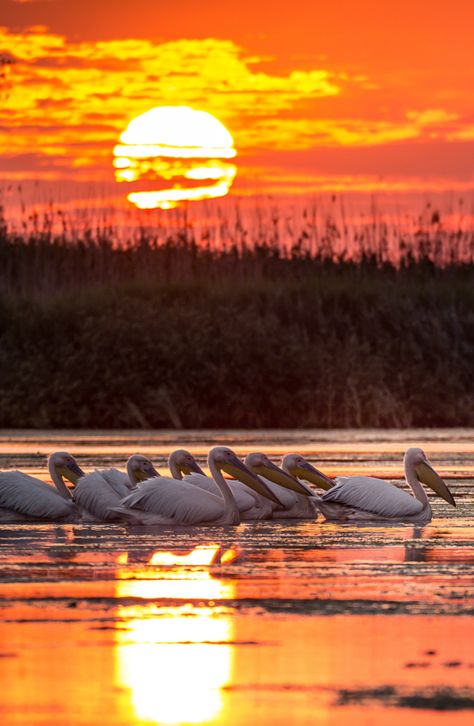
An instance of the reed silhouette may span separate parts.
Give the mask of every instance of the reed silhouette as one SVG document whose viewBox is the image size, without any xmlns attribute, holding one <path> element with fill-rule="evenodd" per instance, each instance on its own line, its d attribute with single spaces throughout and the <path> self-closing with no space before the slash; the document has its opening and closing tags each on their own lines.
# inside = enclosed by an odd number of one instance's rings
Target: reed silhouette
<svg viewBox="0 0 474 726">
<path fill-rule="evenodd" d="M 251 233 L 239 221 L 216 240 L 204 232 L 198 237 L 186 223 L 172 230 L 137 230 L 119 241 L 113 228 L 77 228 L 64 218 L 58 231 L 58 217 L 32 218 L 20 231 L 11 229 L 0 215 L 0 427 L 197 427 L 389 427 L 474 425 L 474 233 L 444 229 L 433 211 L 433 219 L 410 236 L 371 223 L 354 234 L 328 220 L 323 229 L 312 227 L 310 214 L 302 233 L 282 235 L 280 223 L 263 225 Z"/>
</svg>

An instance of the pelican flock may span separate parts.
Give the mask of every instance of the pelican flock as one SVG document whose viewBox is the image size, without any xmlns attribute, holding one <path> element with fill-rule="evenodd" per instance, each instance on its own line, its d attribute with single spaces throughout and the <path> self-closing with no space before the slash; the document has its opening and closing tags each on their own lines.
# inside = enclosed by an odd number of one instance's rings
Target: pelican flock
<svg viewBox="0 0 474 726">
<path fill-rule="evenodd" d="M 203 523 L 224 524 L 237 524 L 241 521 L 239 508 L 232 489 L 222 474 L 223 471 L 238 478 L 252 490 L 279 505 L 280 501 L 272 492 L 263 480 L 253 473 L 236 455 L 230 448 L 222 447 L 213 447 L 208 456 L 208 463 L 214 485 L 218 488 L 218 493 L 197 486 L 190 481 L 158 476 L 148 480 L 137 486 L 136 490 L 123 499 L 120 507 L 114 508 L 116 512 L 134 522 L 145 524 L 199 524 Z"/>
<path fill-rule="evenodd" d="M 264 453 L 253 452 L 242 461 L 229 447 L 217 446 L 210 450 L 207 460 L 210 476 L 206 475 L 190 452 L 181 448 L 171 453 L 168 460 L 171 476 L 162 476 L 148 457 L 136 453 L 127 460 L 126 473 L 112 468 L 84 473 L 72 456 L 66 452 L 56 452 L 49 457 L 48 468 L 54 487 L 36 478 L 18 471 L 0 471 L 0 522 L 31 521 L 67 521 L 104 522 L 119 521 L 136 525 L 236 525 L 243 521 L 265 519 L 316 519 L 320 513 L 329 522 L 397 522 L 424 525 L 432 519 L 432 510 L 423 483 L 451 505 L 456 506 L 454 497 L 420 448 L 409 448 L 404 455 L 405 480 L 412 494 L 385 480 L 367 476 L 344 476 L 331 479 L 317 469 L 301 455 L 291 453 L 284 455 L 278 467 Z M 224 472 L 233 479 L 225 479 Z"/>
<path fill-rule="evenodd" d="M 289 471 L 274 465 L 264 453 L 254 452 L 246 457 L 244 464 L 264 482 L 268 490 L 273 493 L 275 500 L 270 499 L 267 492 L 262 493 L 250 487 L 237 475 L 235 480 L 228 482 L 238 507 L 242 520 L 303 517 L 307 516 L 314 517 L 315 509 L 308 501 L 308 496 L 313 493 L 300 482 Z M 185 481 L 217 494 L 219 490 L 217 482 L 212 478 L 206 477 L 192 455 L 183 449 L 172 452 L 169 458 L 169 466 L 173 476 L 180 479 L 185 473 Z"/>
<path fill-rule="evenodd" d="M 238 479 L 227 481 L 239 510 L 240 520 L 257 519 L 271 519 L 273 508 L 278 505 L 266 496 L 259 495 L 256 491 Z M 171 453 L 168 462 L 171 474 L 175 478 L 217 495 L 219 495 L 220 491 L 218 484 L 213 477 L 207 477 L 189 452 L 182 448 Z"/>
</svg>

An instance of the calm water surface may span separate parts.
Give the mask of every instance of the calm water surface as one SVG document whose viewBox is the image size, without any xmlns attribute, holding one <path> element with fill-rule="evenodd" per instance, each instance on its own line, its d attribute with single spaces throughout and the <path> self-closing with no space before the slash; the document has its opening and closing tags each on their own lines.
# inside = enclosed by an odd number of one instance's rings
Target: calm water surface
<svg viewBox="0 0 474 726">
<path fill-rule="evenodd" d="M 1 720 L 3 724 L 132 726 L 159 724 L 349 724 L 371 726 L 411 723 L 419 725 L 474 723 L 474 430 L 421 431 L 107 432 L 0 432 L 0 468 L 21 468 L 46 480 L 45 455 L 60 448 L 75 454 L 81 466 L 123 465 L 127 456 L 138 451 L 150 454 L 163 470 L 168 452 L 181 445 L 196 453 L 202 464 L 209 446 L 226 442 L 239 453 L 262 449 L 277 457 L 286 451 L 300 451 L 329 474 L 363 472 L 394 479 L 402 479 L 402 452 L 408 445 L 421 445 L 458 499 L 457 510 L 433 499 L 434 520 L 427 528 L 330 525 L 318 521 L 245 523 L 237 527 L 151 528 L 114 525 L 0 525 L 0 648 Z"/>
</svg>

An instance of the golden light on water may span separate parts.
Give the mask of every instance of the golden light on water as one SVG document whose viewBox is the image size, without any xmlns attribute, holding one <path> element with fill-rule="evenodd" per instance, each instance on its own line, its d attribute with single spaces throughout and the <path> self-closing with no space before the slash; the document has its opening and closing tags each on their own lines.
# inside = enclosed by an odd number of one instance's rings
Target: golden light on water
<svg viewBox="0 0 474 726">
<path fill-rule="evenodd" d="M 139 569 L 124 568 L 117 576 L 126 578 L 117 583 L 116 597 L 121 598 L 140 598 L 144 604 L 118 607 L 117 617 L 126 623 L 126 628 L 115 630 L 116 685 L 130 693 L 131 721 L 161 724 L 200 723 L 216 719 L 224 707 L 222 688 L 231 682 L 233 626 L 231 619 L 222 614 L 217 616 L 214 607 L 194 606 L 192 601 L 234 598 L 234 586 L 211 576 L 209 569 L 220 549 L 217 545 L 197 547 L 185 556 L 170 552 L 155 552 L 150 559 L 150 565 Z M 163 607 L 163 599 L 170 599 L 170 607 Z M 154 600 L 160 600 L 160 607 L 155 606 Z"/>
<path fill-rule="evenodd" d="M 228 161 L 236 156 L 233 138 L 223 124 L 210 114 L 187 106 L 160 106 L 152 109 L 133 119 L 120 137 L 120 143 L 114 149 L 115 180 L 127 184 L 130 189 L 127 199 L 140 209 L 170 209 L 182 202 L 221 197 L 228 193 L 236 175 L 236 166 Z"/>
</svg>

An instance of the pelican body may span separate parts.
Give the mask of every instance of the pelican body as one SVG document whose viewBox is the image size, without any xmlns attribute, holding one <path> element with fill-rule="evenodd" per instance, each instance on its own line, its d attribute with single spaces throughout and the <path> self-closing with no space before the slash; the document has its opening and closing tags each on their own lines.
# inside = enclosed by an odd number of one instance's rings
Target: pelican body
<svg viewBox="0 0 474 726">
<path fill-rule="evenodd" d="M 120 515 L 112 509 L 119 506 L 122 499 L 130 493 L 137 483 L 158 475 L 156 470 L 150 460 L 142 455 L 133 455 L 127 461 L 127 474 L 113 468 L 101 470 L 96 470 L 88 474 L 84 474 L 79 478 L 73 492 L 73 499 L 81 511 L 83 521 L 96 522 L 104 522 L 120 520 Z"/>
<path fill-rule="evenodd" d="M 406 482 L 414 494 L 404 491 L 384 480 L 372 477 L 363 476 L 337 477 L 334 486 L 316 499 L 317 506 L 328 521 L 375 521 L 405 522 L 423 525 L 432 520 L 432 509 L 422 483 L 427 485 L 452 506 L 456 506 L 454 498 L 445 483 L 434 470 L 423 451 L 418 448 L 411 448 L 406 451 L 404 458 L 404 466 Z M 312 472 L 307 468 L 305 476 L 308 481 L 315 481 Z"/>
<path fill-rule="evenodd" d="M 209 452 L 208 463 L 212 476 L 219 490 L 219 495 L 203 489 L 187 481 L 158 476 L 141 483 L 137 486 L 136 490 L 123 499 L 119 507 L 115 507 L 114 511 L 129 519 L 132 523 L 141 524 L 185 525 L 206 524 L 218 524 L 231 525 L 240 523 L 240 513 L 232 491 L 222 472 L 238 477 L 254 490 L 278 504 L 278 500 L 265 484 L 238 459 L 234 452 L 226 447 L 215 447 Z"/>
<path fill-rule="evenodd" d="M 63 479 L 66 478 L 74 484 L 83 473 L 72 456 L 66 452 L 56 452 L 48 458 L 48 470 L 55 485 L 55 489 L 41 480 L 19 471 L 10 471 L 0 472 L 0 521 L 8 522 L 35 520 L 60 521 L 75 520 L 79 519 L 79 513 L 72 499 L 71 494 Z"/>
</svg>

